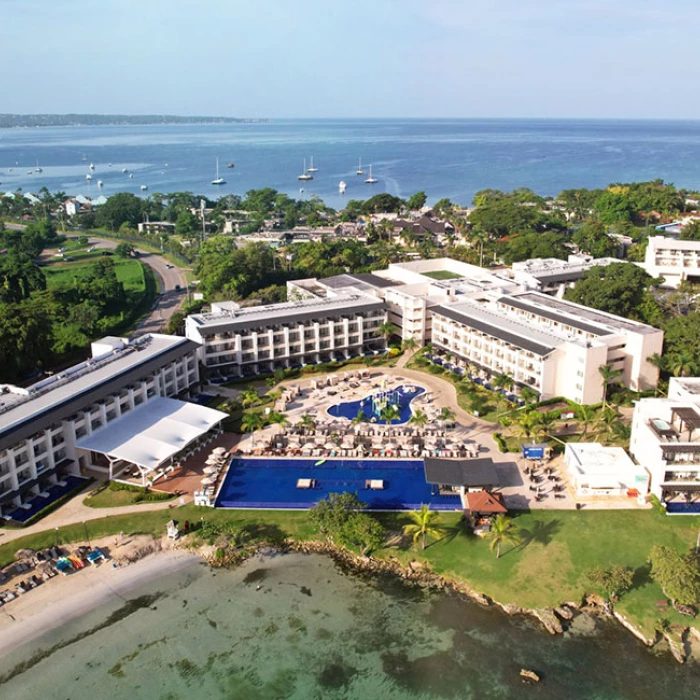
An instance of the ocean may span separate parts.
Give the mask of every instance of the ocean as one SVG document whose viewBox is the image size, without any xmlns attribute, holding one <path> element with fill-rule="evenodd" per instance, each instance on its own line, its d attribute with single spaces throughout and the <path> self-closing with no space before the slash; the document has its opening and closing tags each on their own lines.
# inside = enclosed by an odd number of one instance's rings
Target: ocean
<svg viewBox="0 0 700 700">
<path fill-rule="evenodd" d="M 192 565 L 143 584 L 124 601 L 111 603 L 0 659 L 0 677 L 14 669 L 18 672 L 0 688 L 3 700 L 46 698 L 54 700 L 224 700 L 357 700 L 440 699 L 637 700 L 642 697 L 687 700 L 697 697 L 700 669 L 697 664 L 680 665 L 667 653 L 653 653 L 618 625 L 580 617 L 565 635 L 552 637 L 530 619 L 510 617 L 496 608 L 484 608 L 455 594 L 407 588 L 394 577 L 361 578 L 341 572 L 329 558 L 289 554 L 257 557 L 235 571 L 211 571 L 193 558 Z M 524 685 L 518 675 L 521 668 L 533 669 L 543 677 L 538 685 Z M 18 671 L 17 665 L 36 655 L 35 662 Z"/>
<path fill-rule="evenodd" d="M 598 188 L 613 182 L 630 182 L 660 178 L 688 189 L 700 190 L 700 121 L 564 120 L 380 119 L 374 120 L 283 120 L 251 124 L 27 128 L 0 130 L 0 191 L 38 192 L 40 188 L 93 196 L 127 190 L 142 196 L 156 192 L 189 191 L 213 198 L 230 193 L 243 195 L 247 190 L 270 187 L 296 198 L 318 195 L 329 205 L 339 209 L 350 199 L 363 199 L 382 191 L 404 197 L 424 189 L 432 202 L 444 197 L 468 206 L 477 190 L 488 188 L 507 190 L 526 186 L 543 195 L 555 195 L 563 189 L 581 187 Z M 297 178 L 312 156 L 317 170 L 313 181 L 299 182 Z M 216 157 L 226 184 L 218 186 L 209 184 L 215 178 Z M 377 184 L 364 184 L 370 165 Z M 337 191 L 340 180 L 348 184 L 344 196 Z M 365 175 L 355 175 L 360 158 Z"/>
</svg>

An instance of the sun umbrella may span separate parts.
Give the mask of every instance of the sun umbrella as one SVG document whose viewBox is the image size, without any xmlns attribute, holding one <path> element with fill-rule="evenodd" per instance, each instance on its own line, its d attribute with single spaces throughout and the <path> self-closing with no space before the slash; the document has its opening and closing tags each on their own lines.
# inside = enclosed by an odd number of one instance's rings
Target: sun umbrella
<svg viewBox="0 0 700 700">
<path fill-rule="evenodd" d="M 27 548 L 19 549 L 15 554 L 15 559 L 20 560 L 26 560 L 34 558 L 36 554 L 35 550 Z"/>
<path fill-rule="evenodd" d="M 210 457 L 209 456 L 205 462 L 206 466 L 215 466 L 221 463 L 221 460 L 215 457 L 211 456 Z"/>
<path fill-rule="evenodd" d="M 222 446 L 218 446 L 220 447 L 216 447 L 213 451 L 213 454 L 220 455 L 224 456 L 227 452 L 227 449 Z"/>
<path fill-rule="evenodd" d="M 208 466 L 203 469 L 203 473 L 206 474 L 214 474 L 217 472 L 217 468 L 213 466 Z"/>
<path fill-rule="evenodd" d="M 331 450 L 335 449 L 337 446 L 335 443 L 329 440 L 329 441 L 326 442 L 324 446 L 324 449 Z"/>
<path fill-rule="evenodd" d="M 203 478 L 201 481 L 202 484 L 209 485 L 215 483 L 216 479 L 213 475 L 212 476 L 208 476 Z"/>
<path fill-rule="evenodd" d="M 303 449 L 307 449 L 309 450 L 314 449 L 316 445 L 315 444 L 314 442 L 308 442 L 304 444 Z"/>
</svg>

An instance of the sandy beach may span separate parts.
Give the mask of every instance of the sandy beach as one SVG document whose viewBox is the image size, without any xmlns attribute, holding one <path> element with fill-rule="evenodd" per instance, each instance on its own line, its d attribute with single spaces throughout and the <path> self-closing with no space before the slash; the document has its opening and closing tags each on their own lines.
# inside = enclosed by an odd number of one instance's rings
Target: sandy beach
<svg viewBox="0 0 700 700">
<path fill-rule="evenodd" d="M 134 537 L 120 549 L 114 559 L 72 573 L 67 576 L 57 576 L 0 608 L 0 658 L 40 636 L 105 604 L 121 606 L 128 597 L 131 591 L 151 579 L 199 565 L 202 559 L 186 550 L 172 549 L 156 551 L 133 563 L 124 564 L 126 554 L 155 543 L 152 537 Z M 117 567 L 112 566 L 114 562 L 120 563 Z"/>
</svg>

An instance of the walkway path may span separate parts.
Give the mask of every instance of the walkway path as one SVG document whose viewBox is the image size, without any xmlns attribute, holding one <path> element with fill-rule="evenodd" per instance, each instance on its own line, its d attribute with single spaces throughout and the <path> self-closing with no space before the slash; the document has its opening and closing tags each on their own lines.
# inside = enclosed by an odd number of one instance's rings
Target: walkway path
<svg viewBox="0 0 700 700">
<path fill-rule="evenodd" d="M 84 501 L 96 485 L 92 484 L 83 491 L 58 509 L 27 528 L 15 529 L 0 529 L 0 545 L 13 541 L 27 535 L 67 526 L 73 524 L 113 516 L 156 510 L 165 510 L 179 502 L 175 501 L 158 502 L 109 508 L 95 508 L 85 505 Z M 187 496 L 187 501 L 192 497 Z"/>
</svg>

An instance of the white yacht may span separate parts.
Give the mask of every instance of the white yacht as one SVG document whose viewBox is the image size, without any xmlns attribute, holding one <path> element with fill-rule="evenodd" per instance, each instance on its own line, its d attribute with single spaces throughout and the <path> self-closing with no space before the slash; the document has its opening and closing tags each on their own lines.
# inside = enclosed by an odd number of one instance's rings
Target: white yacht
<svg viewBox="0 0 700 700">
<path fill-rule="evenodd" d="M 97 186 L 101 188 L 103 186 L 103 182 L 102 180 L 98 180 L 97 185 Z"/>
<path fill-rule="evenodd" d="M 149 190 L 148 189 L 148 185 L 143 184 L 143 185 L 140 186 L 140 190 L 143 191 Z"/>
<path fill-rule="evenodd" d="M 35 168 L 35 172 L 38 173 L 42 173 L 43 171 L 43 169 L 39 166 L 38 162 L 38 160 Z"/>
<path fill-rule="evenodd" d="M 366 184 L 373 184 L 379 181 L 378 180 L 378 179 L 372 177 L 372 166 L 370 163 L 369 170 L 369 176 L 365 181 Z"/>
<path fill-rule="evenodd" d="M 306 167 L 306 161 L 304 158 L 303 165 L 303 169 L 302 174 L 298 175 L 298 180 L 305 181 L 313 180 L 314 179 L 313 175 L 309 174 Z"/>
<path fill-rule="evenodd" d="M 128 173 L 128 169 L 126 168 L 122 168 L 122 173 Z"/>
<path fill-rule="evenodd" d="M 318 171 L 318 168 L 315 168 L 313 164 L 313 156 L 311 156 L 310 159 L 310 167 L 305 171 L 309 173 L 314 173 Z"/>
<path fill-rule="evenodd" d="M 361 159 L 360 157 L 359 162 L 358 168 L 356 171 L 356 175 L 358 175 L 359 176 L 364 174 L 364 170 L 362 168 Z"/>
<path fill-rule="evenodd" d="M 338 186 L 339 192 L 340 194 L 344 194 L 346 189 L 346 184 L 344 181 L 340 181 L 340 182 Z"/>
<path fill-rule="evenodd" d="M 130 173 L 129 176 L 130 179 L 133 179 L 133 173 Z"/>
<path fill-rule="evenodd" d="M 92 171 L 96 170 L 95 169 L 95 167 L 93 163 L 90 163 L 89 165 L 89 169 Z"/>
<path fill-rule="evenodd" d="M 85 179 L 89 181 L 92 180 L 92 176 L 90 174 L 86 174 Z"/>
<path fill-rule="evenodd" d="M 226 183 L 225 179 L 219 175 L 219 160 L 217 156 L 216 163 L 216 178 L 210 182 L 212 183 L 210 184 L 217 185 L 222 185 Z"/>
</svg>

